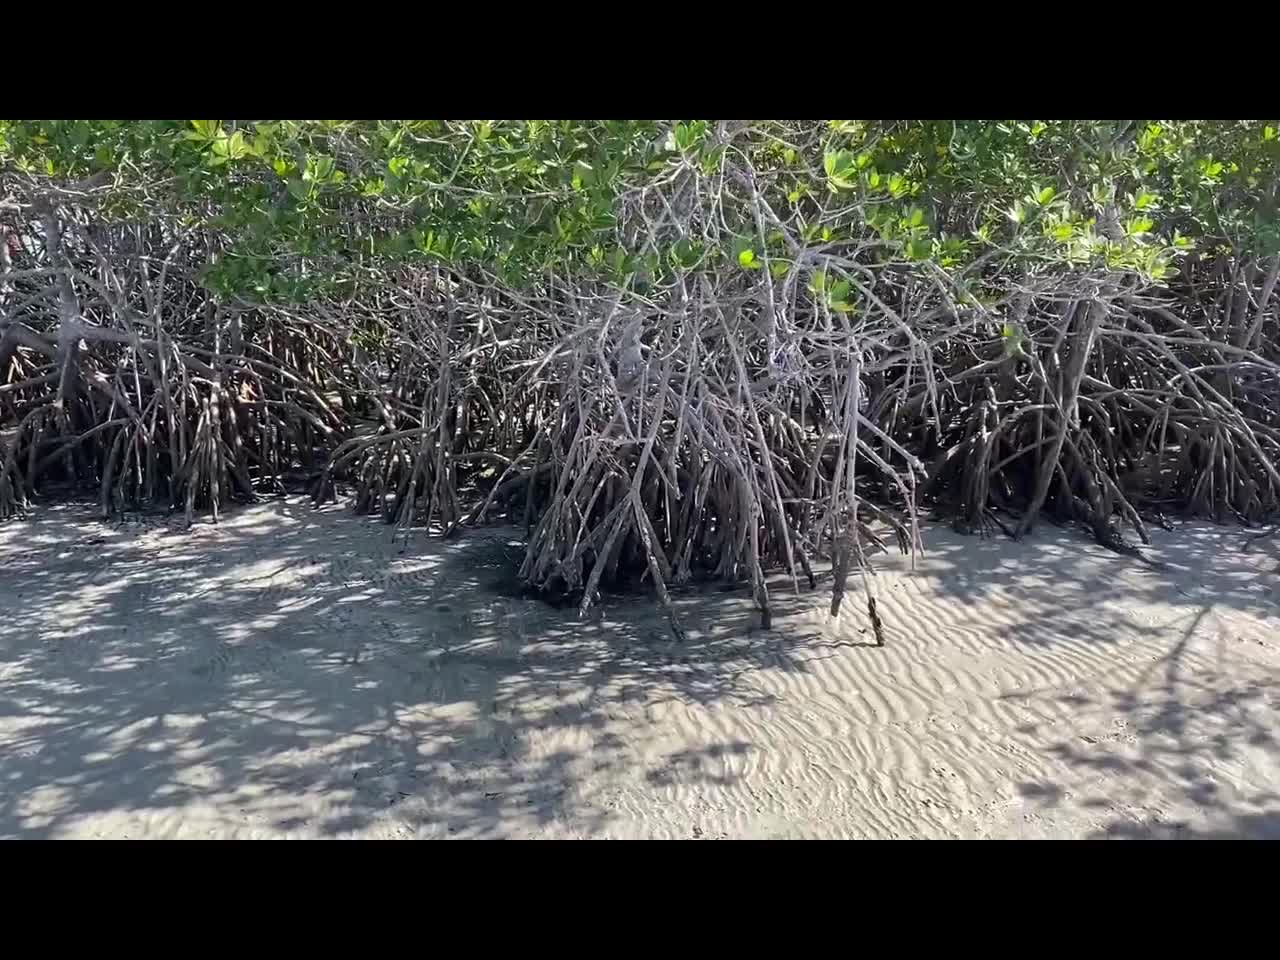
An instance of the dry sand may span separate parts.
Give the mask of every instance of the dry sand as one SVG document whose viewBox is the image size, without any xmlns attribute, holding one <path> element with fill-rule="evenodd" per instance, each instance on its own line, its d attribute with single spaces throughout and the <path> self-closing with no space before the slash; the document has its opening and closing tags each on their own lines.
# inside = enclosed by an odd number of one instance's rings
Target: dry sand
<svg viewBox="0 0 1280 960">
<path fill-rule="evenodd" d="M 775 580 L 775 630 L 761 632 L 743 594 L 689 591 L 678 599 L 692 638 L 673 644 L 650 600 L 611 601 L 588 623 L 505 591 L 513 530 L 479 530 L 446 545 L 415 534 L 404 551 L 384 526 L 294 500 L 246 508 L 186 533 L 146 520 L 105 526 L 83 505 L 41 509 L 31 520 L 0 525 L 0 837 L 115 838 L 567 838 L 1280 836 L 1280 584 L 1273 547 L 1241 555 L 1241 530 L 1192 524 L 1156 536 L 1155 556 L 1173 566 L 1162 574 L 1049 526 L 1024 543 L 963 537 L 934 526 L 914 573 L 904 557 L 879 557 L 878 591 L 888 646 L 873 647 L 858 602 L 831 623 L 824 593 L 791 595 Z"/>
</svg>

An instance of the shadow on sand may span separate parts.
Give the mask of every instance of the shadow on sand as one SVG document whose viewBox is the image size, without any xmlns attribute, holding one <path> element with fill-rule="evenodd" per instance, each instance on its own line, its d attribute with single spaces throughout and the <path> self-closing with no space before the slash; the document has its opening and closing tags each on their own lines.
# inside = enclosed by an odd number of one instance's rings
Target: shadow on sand
<svg viewBox="0 0 1280 960">
<path fill-rule="evenodd" d="M 638 754 L 609 726 L 614 710 L 642 710 L 656 717 L 666 703 L 718 704 L 747 711 L 761 705 L 760 693 L 743 678 L 759 669 L 800 672 L 827 647 L 873 645 L 832 639 L 799 614 L 816 601 L 775 587 L 776 629 L 762 632 L 745 594 L 682 592 L 677 599 L 691 639 L 676 645 L 651 600 L 612 600 L 588 622 L 512 593 L 508 584 L 520 548 L 509 529 L 480 530 L 445 544 L 416 533 L 407 548 L 381 525 L 293 500 L 245 508 L 189 531 L 92 524 L 90 508 L 69 504 L 0 527 L 0 837 L 55 837 L 103 813 L 153 822 L 149 834 L 199 835 L 200 831 L 250 835 L 481 837 L 535 836 L 555 822 L 563 835 L 594 836 L 618 816 L 607 795 L 584 790 L 585 780 L 629 766 L 656 789 L 675 782 L 729 783 L 735 762 L 764 746 L 734 737 L 657 757 Z M 1276 686 L 1196 692 L 1179 682 L 1177 649 L 1162 667 L 1170 678 L 1161 703 L 1133 702 L 1117 689 L 1113 709 L 1131 717 L 1142 760 L 1174 778 L 1202 808 L 1220 804 L 1221 836 L 1276 836 L 1280 798 L 1263 790 L 1248 798 L 1221 797 L 1198 777 L 1196 759 L 1204 751 L 1277 750 L 1248 707 L 1280 707 Z M 1049 534 L 1049 543 L 1008 545 L 944 535 L 930 550 L 928 573 L 936 588 L 972 601 L 1010 583 L 1030 616 L 1008 628 L 1011 643 L 1051 643 L 1034 623 L 1118 587 L 1095 558 L 1064 591 L 1060 551 L 1092 549 L 1075 538 Z M 1206 603 L 1274 617 L 1276 583 L 1216 561 L 1225 535 L 1199 528 L 1169 537 L 1173 562 L 1199 579 L 1199 593 L 1152 576 L 1149 589 L 1193 618 Z M 1175 825 L 1116 822 L 1104 835 L 1185 836 Z M 1068 736 L 1057 750 L 1061 761 L 1087 769 L 1100 760 Z M 1041 805 L 1068 802 L 1051 783 L 1026 783 L 1023 794 Z M 1112 633 L 1104 617 L 1080 625 L 1087 641 L 1106 646 Z M 1208 712 L 1220 719 L 1208 741 L 1187 717 Z M 1133 564 L 1115 556 L 1116 571 Z"/>
</svg>

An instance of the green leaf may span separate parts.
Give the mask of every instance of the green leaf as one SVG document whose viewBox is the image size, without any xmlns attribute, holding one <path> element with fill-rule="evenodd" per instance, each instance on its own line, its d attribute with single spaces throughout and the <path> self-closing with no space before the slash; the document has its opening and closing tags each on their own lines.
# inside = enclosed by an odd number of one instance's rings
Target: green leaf
<svg viewBox="0 0 1280 960">
<path fill-rule="evenodd" d="M 748 248 L 741 251 L 738 256 L 738 262 L 744 267 L 751 269 L 757 269 L 760 265 L 757 260 L 756 254 L 754 250 Z"/>
<path fill-rule="evenodd" d="M 247 155 L 249 151 L 242 131 L 236 131 L 227 142 L 227 154 L 230 159 L 240 159 Z"/>
<path fill-rule="evenodd" d="M 1039 191 L 1036 197 L 1037 202 L 1042 206 L 1046 205 L 1051 202 L 1056 195 L 1056 189 L 1052 186 L 1048 186 Z"/>
<path fill-rule="evenodd" d="M 1022 341 L 1024 337 L 1023 332 L 1018 326 L 1008 323 L 1003 323 L 1001 334 L 1005 356 L 1023 355 Z"/>
<path fill-rule="evenodd" d="M 223 134 L 222 121 L 218 120 L 191 120 L 190 123 L 193 128 L 192 133 L 188 134 L 189 139 L 211 141 Z"/>
<path fill-rule="evenodd" d="M 669 258 L 674 265 L 687 269 L 696 266 L 703 254 L 702 244 L 693 242 L 687 239 L 682 239 L 672 248 Z"/>
<path fill-rule="evenodd" d="M 707 122 L 701 120 L 688 123 L 681 122 L 676 124 L 668 138 L 668 150 L 673 152 L 688 153 L 700 143 L 704 136 L 707 128 Z"/>
<path fill-rule="evenodd" d="M 928 259 L 932 252 L 932 244 L 926 239 L 913 239 L 906 245 L 905 252 L 910 259 L 919 261 Z"/>
<path fill-rule="evenodd" d="M 839 151 L 828 151 L 824 156 L 824 168 L 833 185 L 838 189 L 847 189 L 851 188 L 856 169 L 856 159 L 850 151 L 841 150 Z"/>
</svg>

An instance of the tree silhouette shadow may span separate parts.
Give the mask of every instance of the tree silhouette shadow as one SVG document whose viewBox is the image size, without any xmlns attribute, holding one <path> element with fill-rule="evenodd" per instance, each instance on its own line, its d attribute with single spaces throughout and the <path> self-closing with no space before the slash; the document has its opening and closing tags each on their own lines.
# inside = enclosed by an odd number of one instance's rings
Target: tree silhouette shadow
<svg viewBox="0 0 1280 960">
<path fill-rule="evenodd" d="M 1005 631 L 1009 639 L 1032 648 L 1066 633 L 1091 646 L 1107 645 L 1122 622 L 1127 631 L 1159 640 L 1160 654 L 1092 697 L 1073 692 L 1057 698 L 1064 708 L 1050 753 L 1064 772 L 1059 779 L 1032 778 L 1017 785 L 1020 795 L 1036 808 L 1094 824 L 1084 835 L 1093 838 L 1220 839 L 1280 839 L 1280 750 L 1274 717 L 1280 705 L 1280 675 L 1260 651 L 1280 638 L 1280 582 L 1264 552 L 1243 553 L 1244 530 L 1191 522 L 1171 532 L 1153 531 L 1152 557 L 1165 565 L 1155 570 L 1080 541 L 1070 531 L 1041 531 L 1033 546 L 942 539 L 943 560 L 933 585 L 969 601 L 988 599 L 998 589 L 1018 598 L 1033 615 L 1016 618 Z M 1145 603 L 1161 605 L 1173 615 L 1148 626 L 1135 622 L 1134 609 Z M 1053 632 L 1041 630 L 1047 615 L 1055 622 Z M 1110 729 L 1098 729 L 1096 719 L 1109 720 Z"/>
</svg>

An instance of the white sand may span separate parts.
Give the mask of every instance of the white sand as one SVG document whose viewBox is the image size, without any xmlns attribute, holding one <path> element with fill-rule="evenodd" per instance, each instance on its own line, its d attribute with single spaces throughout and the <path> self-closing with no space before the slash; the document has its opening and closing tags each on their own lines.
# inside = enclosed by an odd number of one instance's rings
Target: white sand
<svg viewBox="0 0 1280 960">
<path fill-rule="evenodd" d="M 915 837 L 1280 836 L 1280 584 L 1273 547 L 1241 555 L 1242 530 L 1193 524 L 1157 537 L 1155 555 L 1176 568 L 1161 574 L 1048 526 L 1022 545 L 930 529 L 915 573 L 902 557 L 881 558 L 878 593 L 889 645 L 872 647 L 857 592 L 837 623 L 826 619 L 826 591 L 794 597 L 775 581 L 775 630 L 762 632 L 742 594 L 681 595 L 690 642 L 673 644 L 651 601 L 610 602 L 591 623 L 496 590 L 511 530 L 477 531 L 448 546 L 416 534 L 403 555 L 386 527 L 294 500 L 249 508 L 185 534 L 152 524 L 101 525 L 83 505 L 43 509 L 31 521 L 0 524 L 0 837 L 136 838 L 415 837 Z"/>
</svg>

